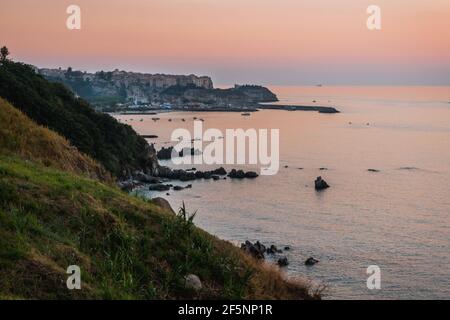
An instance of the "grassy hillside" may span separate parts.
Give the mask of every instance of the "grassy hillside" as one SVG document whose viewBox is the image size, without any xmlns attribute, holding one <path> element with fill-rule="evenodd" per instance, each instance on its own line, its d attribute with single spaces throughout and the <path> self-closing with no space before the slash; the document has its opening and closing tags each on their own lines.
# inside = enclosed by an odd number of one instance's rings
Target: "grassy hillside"
<svg viewBox="0 0 450 320">
<path fill-rule="evenodd" d="M 219 298 L 311 298 L 303 285 L 286 282 L 277 271 L 270 269 L 246 256 L 237 248 L 226 242 L 220 240 L 195 227 L 188 219 L 189 215 L 172 215 L 148 201 L 129 196 L 115 188 L 96 181 L 21 160 L 16 157 L 0 156 L 0 298 L 76 299 L 80 298 L 94 299 Z M 69 291 L 66 287 L 66 267 L 76 264 L 82 268 L 82 290 Z M 191 273 L 198 275 L 203 283 L 203 289 L 197 293 L 185 288 L 184 276 Z"/>
<path fill-rule="evenodd" d="M 0 154 L 7 155 L 17 155 L 24 159 L 33 161 L 48 166 L 106 181 L 112 180 L 112 178 L 104 168 L 89 157 L 81 153 L 66 140 L 54 132 L 46 128 L 37 125 L 20 111 L 12 106 L 5 99 L 0 98 Z"/>
<path fill-rule="evenodd" d="M 287 282 L 276 269 L 272 269 L 247 256 L 234 246 L 218 239 L 195 227 L 188 212 L 182 210 L 177 216 L 149 201 L 131 196 L 110 185 L 92 177 L 104 179 L 102 168 L 87 156 L 81 154 L 59 135 L 36 124 L 4 100 L 0 100 L 0 220 L 0 299 L 116 299 L 229 298 L 291 299 L 312 298 L 306 286 L 300 283 Z M 81 269 L 82 290 L 68 290 L 66 286 L 67 275 L 66 270 L 69 265 L 78 265 Z M 201 279 L 203 287 L 199 292 L 186 288 L 184 277 L 189 274 L 196 274 Z"/>
<path fill-rule="evenodd" d="M 124 175 L 124 170 L 147 169 L 155 163 L 154 149 L 150 148 L 146 141 L 135 133 L 130 126 L 121 124 L 108 115 L 99 113 L 93 110 L 89 104 L 83 100 L 75 97 L 72 92 L 61 84 L 49 82 L 35 72 L 30 66 L 10 61 L 6 61 L 0 65 L 0 97 L 3 97 L 37 123 L 57 132 L 81 151 L 99 162 L 108 170 L 117 176 Z"/>
</svg>

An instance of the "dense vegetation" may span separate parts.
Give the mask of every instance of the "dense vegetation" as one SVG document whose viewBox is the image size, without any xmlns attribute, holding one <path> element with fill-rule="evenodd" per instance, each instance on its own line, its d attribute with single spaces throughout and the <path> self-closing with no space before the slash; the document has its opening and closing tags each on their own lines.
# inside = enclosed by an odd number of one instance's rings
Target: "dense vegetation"
<svg viewBox="0 0 450 320">
<path fill-rule="evenodd" d="M 33 68 L 27 65 L 6 60 L 0 66 L 0 97 L 3 97 L 37 123 L 57 132 L 64 137 L 79 150 L 101 163 L 105 168 L 117 176 L 123 176 L 124 170 L 143 169 L 154 163 L 154 150 L 150 148 L 145 140 L 136 134 L 131 127 L 120 123 L 108 115 L 99 113 L 93 110 L 87 102 L 74 96 L 72 92 L 61 84 L 50 82 L 34 72 Z"/>
</svg>

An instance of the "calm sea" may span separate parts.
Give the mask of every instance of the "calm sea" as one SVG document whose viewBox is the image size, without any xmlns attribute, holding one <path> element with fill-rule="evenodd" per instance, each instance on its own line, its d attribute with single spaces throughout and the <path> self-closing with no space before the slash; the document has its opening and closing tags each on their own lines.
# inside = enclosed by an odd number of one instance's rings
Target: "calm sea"
<svg viewBox="0 0 450 320">
<path fill-rule="evenodd" d="M 157 148 L 173 144 L 169 141 L 172 130 L 176 128 L 193 129 L 193 117 L 204 118 L 204 128 L 275 128 L 280 129 L 280 172 L 274 176 L 261 176 L 255 180 L 194 181 L 192 190 L 171 191 L 169 197 L 162 193 L 151 193 L 143 189 L 139 191 L 149 197 L 165 196 L 176 209 L 183 200 L 191 211 L 198 211 L 195 222 L 198 226 L 219 237 L 237 243 L 247 240 L 292 247 L 284 253 L 291 264 L 282 270 L 292 276 L 301 276 L 329 286 L 327 298 L 431 299 L 436 298 L 450 299 L 450 87 L 325 87 L 271 87 L 283 103 L 314 105 L 334 106 L 340 110 L 341 114 L 321 114 L 314 112 L 264 110 L 245 117 L 238 113 L 186 113 L 182 112 L 159 114 L 161 121 L 153 122 L 150 116 L 117 116 L 121 121 L 129 123 L 141 134 L 155 134 L 160 137 L 154 141 Z M 368 290 L 366 268 L 375 264 L 381 268 L 381 290 Z M 314 190 L 314 179 L 321 175 L 332 187 L 319 193 Z M 313 267 L 305 267 L 304 262 L 310 255 L 321 261 Z M 213 169 L 203 166 L 194 165 L 199 169 Z M 373 168 L 380 172 L 368 172 Z M 171 162 L 162 163 L 173 167 Z"/>
</svg>

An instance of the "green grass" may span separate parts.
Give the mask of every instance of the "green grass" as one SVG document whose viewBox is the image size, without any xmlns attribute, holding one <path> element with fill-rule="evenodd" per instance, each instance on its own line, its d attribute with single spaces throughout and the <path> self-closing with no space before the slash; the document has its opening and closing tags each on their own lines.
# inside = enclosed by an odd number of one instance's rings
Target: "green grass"
<svg viewBox="0 0 450 320">
<path fill-rule="evenodd" d="M 151 202 L 128 195 L 115 188 L 90 179 L 29 162 L 10 156 L 0 156 L 0 297 L 34 299 L 154 299 L 193 298 L 239 299 L 244 298 L 310 298 L 305 287 L 287 282 L 278 273 L 243 255 L 238 248 L 218 239 L 195 227 L 192 215 L 183 207 L 177 215 L 169 214 Z M 66 287 L 66 268 L 72 264 L 80 265 L 82 272 L 82 290 L 69 291 Z M 200 292 L 189 291 L 184 285 L 184 276 L 191 273 L 198 275 L 205 286 Z"/>
</svg>

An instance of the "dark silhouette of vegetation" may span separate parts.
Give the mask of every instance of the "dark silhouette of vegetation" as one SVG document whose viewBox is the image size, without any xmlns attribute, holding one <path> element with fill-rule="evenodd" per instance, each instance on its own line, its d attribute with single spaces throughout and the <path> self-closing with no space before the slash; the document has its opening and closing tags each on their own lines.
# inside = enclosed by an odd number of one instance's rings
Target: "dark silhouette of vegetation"
<svg viewBox="0 0 450 320">
<path fill-rule="evenodd" d="M 82 152 L 90 156 L 102 164 L 108 170 L 117 176 L 122 176 L 135 169 L 146 169 L 155 164 L 154 149 L 128 125 L 121 124 L 109 115 L 98 113 L 85 101 L 76 97 L 73 93 L 62 84 L 49 82 L 34 71 L 32 67 L 24 64 L 5 60 L 0 69 L 0 97 L 3 97 L 37 123 L 47 127 L 63 136 Z"/>
<path fill-rule="evenodd" d="M 7 60 L 7 56 L 9 55 L 9 51 L 7 47 L 5 46 L 3 46 L 0 50 L 0 60 L 3 62 Z"/>
</svg>

